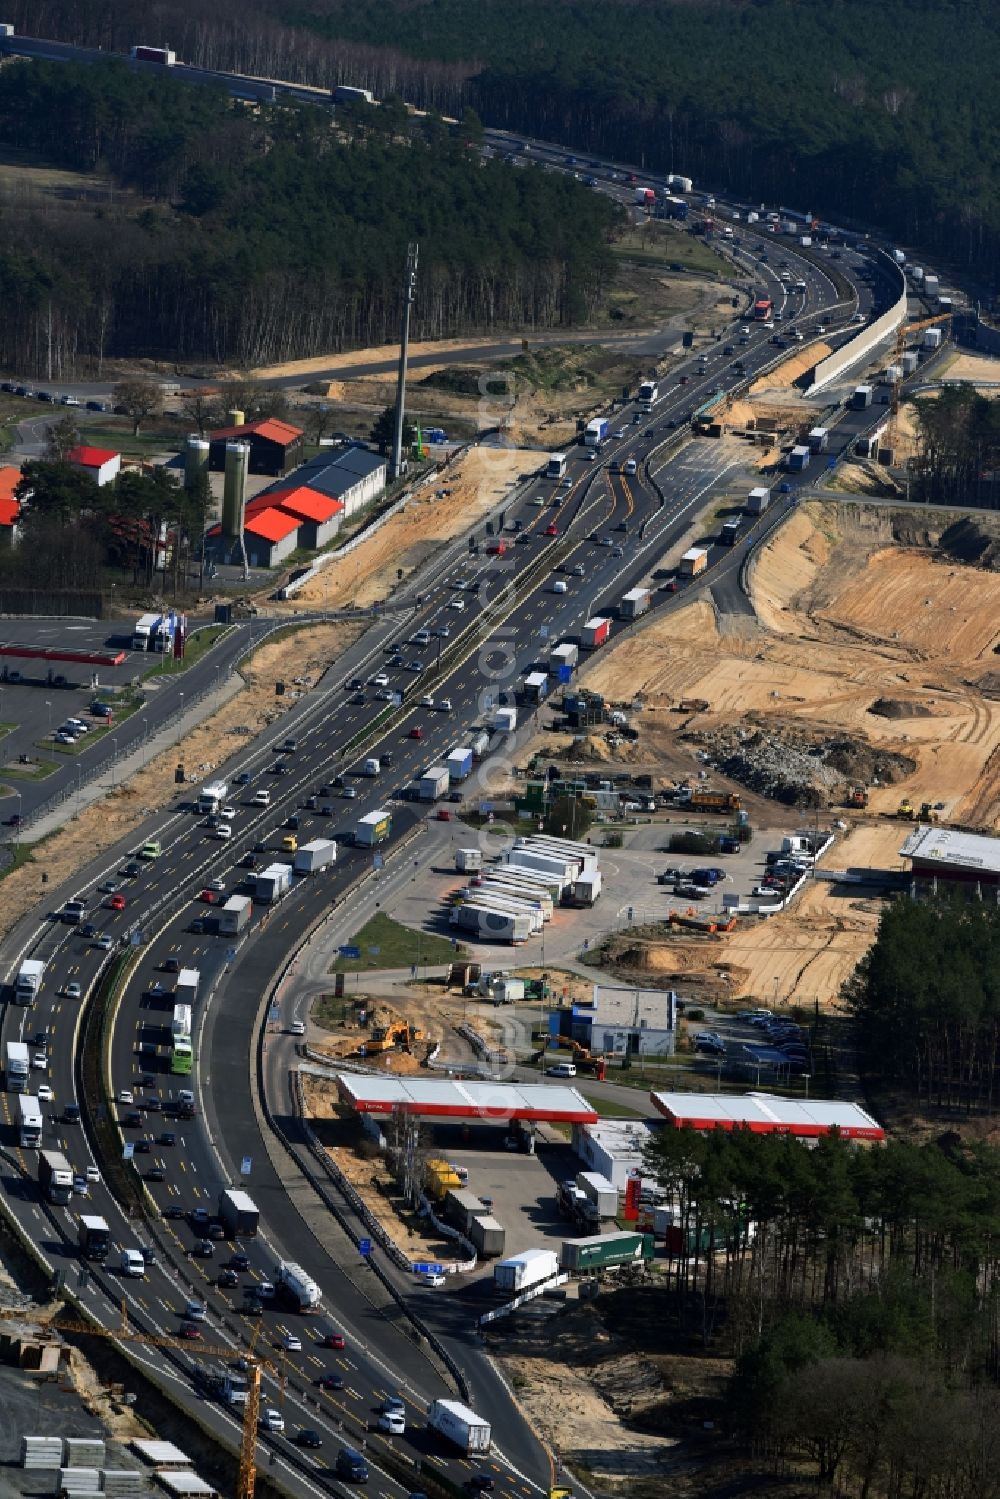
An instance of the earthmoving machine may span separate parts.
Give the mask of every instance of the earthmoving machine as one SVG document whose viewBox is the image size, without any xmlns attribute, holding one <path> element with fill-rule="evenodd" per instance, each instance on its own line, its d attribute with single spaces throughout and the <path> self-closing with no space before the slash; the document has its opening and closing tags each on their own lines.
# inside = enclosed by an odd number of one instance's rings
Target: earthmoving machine
<svg viewBox="0 0 1000 1499">
<path fill-rule="evenodd" d="M 916 810 L 909 798 L 904 797 L 898 806 L 895 815 L 899 819 L 911 821 L 915 820 L 916 816 Z"/>
<path fill-rule="evenodd" d="M 862 785 L 851 785 L 845 797 L 845 805 L 852 808 L 862 809 L 867 807 L 869 802 L 869 796 L 867 788 Z"/>
<path fill-rule="evenodd" d="M 606 1073 L 606 1059 L 603 1054 L 594 1054 L 586 1047 L 572 1038 L 565 1036 L 558 1036 L 558 1044 L 572 1051 L 575 1064 L 582 1070 L 593 1074 L 597 1081 L 604 1081 Z"/>
<path fill-rule="evenodd" d="M 409 1052 L 413 1043 L 423 1039 L 423 1032 L 417 1027 L 404 1022 L 400 1022 L 387 1025 L 375 1026 L 365 1044 L 365 1055 L 379 1054 L 398 1048 Z"/>
</svg>

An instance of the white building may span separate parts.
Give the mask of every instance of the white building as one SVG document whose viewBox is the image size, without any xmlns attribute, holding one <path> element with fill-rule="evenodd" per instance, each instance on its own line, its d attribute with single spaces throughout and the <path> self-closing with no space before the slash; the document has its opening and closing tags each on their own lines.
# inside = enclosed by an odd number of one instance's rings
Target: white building
<svg viewBox="0 0 1000 1499">
<path fill-rule="evenodd" d="M 82 445 L 71 450 L 68 455 L 68 461 L 88 472 L 95 480 L 98 486 L 102 487 L 115 481 L 121 469 L 121 454 L 116 451 L 96 448 Z"/>
<path fill-rule="evenodd" d="M 653 1119 L 602 1120 L 595 1124 L 574 1124 L 572 1139 L 573 1149 L 587 1170 L 594 1171 L 607 1178 L 620 1191 L 624 1191 L 631 1173 L 636 1170 L 642 1171 L 642 1149 L 666 1127 L 663 1122 Z"/>
<path fill-rule="evenodd" d="M 591 1050 L 609 1056 L 642 1055 L 671 1055 L 675 1047 L 677 994 L 669 990 L 630 988 L 599 984 L 594 986 L 592 1004 L 574 1004 L 572 1012 L 572 1036 Z"/>
</svg>

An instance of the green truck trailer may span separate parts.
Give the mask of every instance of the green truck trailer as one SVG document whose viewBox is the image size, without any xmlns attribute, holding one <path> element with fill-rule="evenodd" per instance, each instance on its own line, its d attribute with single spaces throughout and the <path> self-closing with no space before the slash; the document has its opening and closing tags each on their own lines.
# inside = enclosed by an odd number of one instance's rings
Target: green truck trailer
<svg viewBox="0 0 1000 1499">
<path fill-rule="evenodd" d="M 631 1264 L 651 1261 L 654 1255 L 655 1241 L 652 1234 L 629 1231 L 620 1231 L 581 1239 L 564 1241 L 561 1248 L 560 1263 L 562 1269 L 571 1273 L 579 1273 Z"/>
</svg>

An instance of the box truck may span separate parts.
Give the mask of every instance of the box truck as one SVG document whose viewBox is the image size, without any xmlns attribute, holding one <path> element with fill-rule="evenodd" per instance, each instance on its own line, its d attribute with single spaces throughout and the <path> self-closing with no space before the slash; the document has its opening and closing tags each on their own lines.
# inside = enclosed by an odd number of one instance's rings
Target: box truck
<svg viewBox="0 0 1000 1499">
<path fill-rule="evenodd" d="M 744 508 L 746 513 L 750 515 L 758 515 L 764 513 L 771 501 L 771 492 L 769 488 L 762 486 L 757 486 L 750 491 Z"/>
<path fill-rule="evenodd" d="M 855 388 L 850 399 L 850 408 L 855 410 L 866 409 L 872 405 L 873 389 L 871 385 L 863 384 Z"/>
<path fill-rule="evenodd" d="M 222 907 L 219 914 L 219 933 L 226 935 L 238 935 L 249 923 L 252 913 L 252 902 L 248 896 L 233 895 L 229 898 Z"/>
<path fill-rule="evenodd" d="M 41 1143 L 43 1125 L 40 1102 L 37 1097 L 23 1092 L 18 1095 L 18 1107 L 17 1116 L 19 1132 L 19 1145 L 25 1149 L 34 1149 L 39 1147 Z"/>
<path fill-rule="evenodd" d="M 463 1234 L 467 1233 L 475 1217 L 488 1216 L 489 1210 L 476 1194 L 463 1187 L 449 1189 L 445 1194 L 444 1210 L 445 1218 Z"/>
<path fill-rule="evenodd" d="M 477 848 L 459 848 L 456 852 L 456 862 L 455 866 L 457 871 L 469 873 L 481 871 L 483 864 L 483 858 L 482 851 Z"/>
<path fill-rule="evenodd" d="M 178 974 L 174 992 L 175 1003 L 183 1003 L 189 1005 L 194 1005 L 198 998 L 200 979 L 200 970 L 193 968 L 182 968 Z"/>
<path fill-rule="evenodd" d="M 254 887 L 254 898 L 259 903 L 269 904 L 278 901 L 292 886 L 292 866 L 286 863 L 273 863 L 257 875 Z"/>
<path fill-rule="evenodd" d="M 544 1249 L 529 1249 L 498 1263 L 494 1269 L 495 1286 L 500 1291 L 515 1295 L 556 1276 L 559 1271 L 559 1261 L 555 1251 Z"/>
<path fill-rule="evenodd" d="M 587 423 L 584 435 L 585 446 L 592 448 L 600 448 L 607 439 L 609 428 L 609 421 L 605 418 L 596 418 Z"/>
<path fill-rule="evenodd" d="M 565 454 L 554 453 L 549 456 L 545 472 L 546 478 L 560 480 L 565 476 L 567 460 Z"/>
<path fill-rule="evenodd" d="M 828 448 L 829 438 L 828 428 L 816 427 L 809 431 L 807 439 L 808 445 L 812 453 L 816 454 L 826 452 Z"/>
<path fill-rule="evenodd" d="M 488 1453 L 491 1445 L 491 1430 L 489 1422 L 479 1416 L 468 1407 L 458 1401 L 447 1399 L 437 1399 L 432 1403 L 427 1420 L 428 1430 L 444 1437 L 467 1456 L 474 1456 Z"/>
<path fill-rule="evenodd" d="M 528 914 L 505 913 L 477 903 L 467 902 L 451 909 L 449 919 L 451 925 L 494 942 L 508 942 L 514 945 L 520 945 L 530 939 L 532 928 Z"/>
<path fill-rule="evenodd" d="M 241 1237 L 252 1237 L 257 1234 L 260 1216 L 258 1208 L 250 1196 L 241 1189 L 228 1188 L 221 1190 L 218 1201 L 218 1216 L 230 1238 Z"/>
<path fill-rule="evenodd" d="M 392 822 L 391 811 L 387 809 L 379 809 L 363 816 L 356 824 L 354 838 L 355 845 L 362 847 L 374 847 L 386 841 L 390 837 Z"/>
<path fill-rule="evenodd" d="M 379 757 L 370 757 L 365 759 L 360 773 L 365 777 L 374 778 L 380 774 L 381 768 L 381 761 Z"/>
<path fill-rule="evenodd" d="M 64 1205 L 70 1202 L 73 1189 L 73 1173 L 65 1156 L 58 1152 L 44 1150 L 39 1153 L 38 1168 L 38 1182 L 43 1196 L 51 1203 L 57 1205 Z"/>
<path fill-rule="evenodd" d="M 472 747 L 462 747 L 454 748 L 447 757 L 447 769 L 451 783 L 460 782 L 466 779 L 471 772 L 473 765 L 473 754 Z"/>
<path fill-rule="evenodd" d="M 505 1245 L 505 1229 L 492 1215 L 475 1216 L 469 1227 L 468 1236 L 481 1258 L 491 1258 L 503 1254 Z"/>
<path fill-rule="evenodd" d="M 683 576 L 696 576 L 706 570 L 708 559 L 707 550 L 701 548 L 693 547 L 684 553 L 680 560 L 679 571 Z"/>
<path fill-rule="evenodd" d="M 495 732 L 502 733 L 514 732 L 517 725 L 517 712 L 515 707 L 499 707 L 493 713 L 493 728 Z"/>
<path fill-rule="evenodd" d="M 560 1261 L 561 1269 L 576 1273 L 584 1273 L 597 1269 L 614 1268 L 621 1265 L 646 1262 L 653 1258 L 655 1246 L 654 1236 L 648 1233 L 621 1231 L 575 1240 L 566 1241 L 561 1245 Z"/>
<path fill-rule="evenodd" d="M 23 1006 L 34 1007 L 46 968 L 45 960 L 29 959 L 22 962 L 18 972 L 15 984 L 15 1002 Z"/>
<path fill-rule="evenodd" d="M 30 1071 L 30 1058 L 27 1043 L 8 1041 L 6 1045 L 6 1091 L 14 1093 L 22 1093 L 27 1091 Z"/>
<path fill-rule="evenodd" d="M 217 813 L 221 806 L 225 803 L 229 791 L 228 782 L 220 780 L 205 784 L 199 793 L 197 801 L 197 809 L 200 814 L 209 815 Z"/>
<path fill-rule="evenodd" d="M 546 698 L 548 691 L 548 677 L 547 673 L 539 671 L 527 674 L 523 683 L 523 693 L 526 700 L 530 703 L 540 703 Z"/>
<path fill-rule="evenodd" d="M 652 381 L 645 381 L 640 384 L 637 400 L 640 409 L 646 413 L 650 413 L 659 396 L 658 385 Z"/>
<path fill-rule="evenodd" d="M 576 1185 L 595 1206 L 600 1218 L 616 1218 L 618 1211 L 618 1190 L 609 1179 L 596 1172 L 581 1171 L 577 1174 Z"/>
<path fill-rule="evenodd" d="M 449 771 L 447 765 L 435 765 L 427 768 L 417 779 L 417 791 L 419 800 L 425 802 L 433 802 L 446 795 L 449 789 L 450 779 Z"/>
<path fill-rule="evenodd" d="M 650 609 L 651 599 L 650 589 L 643 587 L 636 587 L 625 594 L 620 601 L 618 607 L 619 616 L 624 620 L 629 620 L 638 618 Z"/>
<path fill-rule="evenodd" d="M 581 646 L 586 649 L 596 649 L 606 643 L 609 637 L 611 629 L 611 619 L 604 617 L 594 616 L 583 624 L 581 635 Z"/>
<path fill-rule="evenodd" d="M 812 454 L 810 448 L 805 445 L 795 445 L 788 457 L 788 470 L 793 471 L 804 471 L 809 465 Z"/>
<path fill-rule="evenodd" d="M 102 1261 L 107 1257 L 110 1247 L 110 1232 L 108 1224 L 103 1217 L 95 1215 L 81 1215 L 78 1224 L 78 1246 L 84 1258 L 96 1261 Z"/>
<path fill-rule="evenodd" d="M 332 839 L 313 839 L 299 847 L 294 856 L 293 869 L 296 874 L 313 874 L 328 868 L 335 862 L 337 846 Z"/>
</svg>

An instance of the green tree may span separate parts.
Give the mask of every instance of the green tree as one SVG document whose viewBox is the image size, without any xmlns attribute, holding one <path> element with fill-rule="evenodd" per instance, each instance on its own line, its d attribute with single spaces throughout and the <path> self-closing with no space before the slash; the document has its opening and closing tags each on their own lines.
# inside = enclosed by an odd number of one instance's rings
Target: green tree
<svg viewBox="0 0 1000 1499">
<path fill-rule="evenodd" d="M 67 462 L 39 459 L 23 463 L 20 479 L 14 491 L 23 508 L 22 523 L 29 532 L 36 523 L 53 521 L 64 524 L 77 520 L 83 515 L 101 508 L 101 492 L 95 480 L 83 469 Z"/>
<path fill-rule="evenodd" d="M 112 399 L 116 408 L 122 408 L 132 421 L 134 438 L 139 435 L 141 425 L 151 416 L 161 410 L 163 394 L 161 388 L 155 381 L 139 376 L 122 379 L 112 389 Z"/>
<path fill-rule="evenodd" d="M 396 406 L 390 406 L 385 408 L 376 420 L 371 430 L 371 440 L 383 455 L 393 450 L 396 420 Z M 404 452 L 410 448 L 416 438 L 416 428 L 413 422 L 404 414 L 402 439 Z"/>
<path fill-rule="evenodd" d="M 585 838 L 590 828 L 592 820 L 591 809 L 583 802 L 582 798 L 572 795 L 564 795 L 555 799 L 550 805 L 545 818 L 546 833 L 556 836 L 563 836 L 572 840 L 581 840 Z"/>
</svg>

